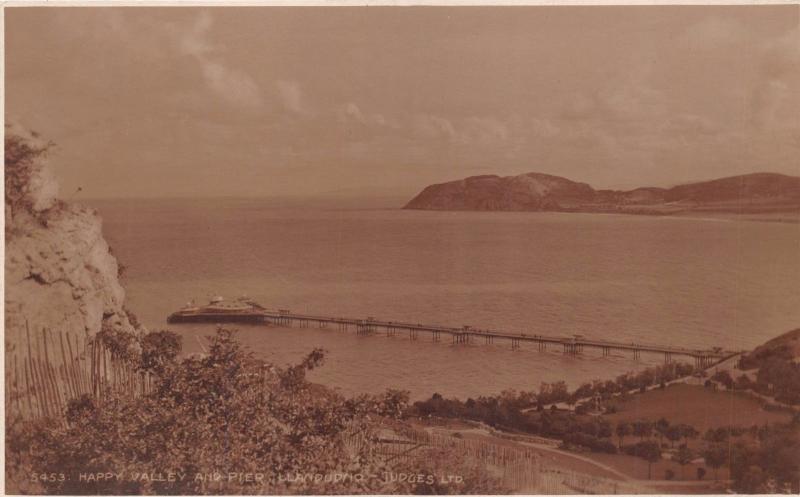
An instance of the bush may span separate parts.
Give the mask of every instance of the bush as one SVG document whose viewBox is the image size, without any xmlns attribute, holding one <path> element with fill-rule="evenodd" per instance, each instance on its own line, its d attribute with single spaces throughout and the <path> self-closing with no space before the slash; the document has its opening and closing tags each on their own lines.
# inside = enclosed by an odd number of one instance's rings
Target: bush
<svg viewBox="0 0 800 497">
<path fill-rule="evenodd" d="M 33 201 L 31 197 L 32 178 L 42 166 L 41 161 L 55 145 L 51 142 L 40 144 L 35 143 L 38 136 L 36 133 L 31 133 L 32 137 L 26 138 L 16 133 L 9 124 L 6 124 L 4 157 L 5 189 L 5 204 L 8 212 L 12 217 L 22 210 L 33 214 Z M 6 219 L 7 227 L 10 220 Z"/>
<path fill-rule="evenodd" d="M 728 389 L 732 389 L 734 385 L 734 381 L 729 372 L 727 371 L 719 371 L 711 377 L 711 380 L 715 381 L 723 385 Z"/>
<path fill-rule="evenodd" d="M 39 482 L 42 488 L 25 489 L 37 493 L 62 494 L 258 494 L 404 493 L 422 492 L 495 493 L 503 490 L 479 467 L 454 454 L 439 460 L 430 457 L 434 449 L 424 450 L 408 466 L 418 471 L 446 470 L 451 474 L 471 475 L 471 479 L 459 485 L 433 486 L 417 482 L 387 482 L 381 478 L 338 482 L 282 478 L 304 473 L 381 475 L 390 468 L 364 450 L 354 453 L 348 451 L 341 433 L 367 430 L 378 416 L 397 414 L 407 402 L 407 393 L 392 391 L 380 396 L 365 396 L 349 399 L 306 382 L 305 372 L 322 364 L 324 351 L 314 350 L 300 363 L 282 370 L 258 360 L 242 350 L 232 331 L 220 330 L 209 341 L 209 355 L 175 361 L 176 337 L 166 331 L 146 335 L 142 349 L 150 351 L 146 363 L 165 374 L 157 375 L 153 393 L 135 398 L 129 395 L 109 396 L 101 406 L 88 396 L 70 401 L 66 414 L 67 426 L 17 423 L 8 431 L 7 446 L 10 463 L 6 468 L 16 476 L 9 480 L 23 482 L 31 468 L 54 468 L 72 478 Z M 79 473 L 159 474 L 169 472 L 191 476 L 171 482 L 128 478 L 79 481 Z M 214 473 L 261 474 L 261 479 L 212 481 L 195 476 Z"/>
<path fill-rule="evenodd" d="M 594 452 L 599 452 L 613 454 L 617 453 L 617 448 L 611 441 L 582 433 L 570 433 L 563 436 L 563 442 L 569 446 L 585 447 Z"/>
<path fill-rule="evenodd" d="M 165 368 L 174 363 L 182 346 L 181 341 L 181 337 L 174 333 L 169 331 L 148 332 L 141 340 L 140 370 L 144 371 L 163 374 Z"/>
</svg>

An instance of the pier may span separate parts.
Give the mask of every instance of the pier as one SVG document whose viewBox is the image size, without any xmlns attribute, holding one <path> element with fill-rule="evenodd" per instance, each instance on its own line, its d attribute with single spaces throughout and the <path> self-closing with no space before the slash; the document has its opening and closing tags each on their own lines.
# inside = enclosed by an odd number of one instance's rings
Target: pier
<svg viewBox="0 0 800 497">
<path fill-rule="evenodd" d="M 667 364 L 673 362 L 676 357 L 693 360 L 696 368 L 705 369 L 736 354 L 736 351 L 726 351 L 719 348 L 703 349 L 591 339 L 580 335 L 565 337 L 520 333 L 489 329 L 477 329 L 470 326 L 454 327 L 437 325 L 380 320 L 373 317 L 362 319 L 313 315 L 294 313 L 286 309 L 276 311 L 268 310 L 263 311 L 264 319 L 268 322 L 284 326 L 335 328 L 341 331 L 355 330 L 358 335 L 370 335 L 383 332 L 387 337 L 404 336 L 411 340 L 417 340 L 422 336 L 427 336 L 431 342 L 441 342 L 443 335 L 449 335 L 452 344 L 468 344 L 477 343 L 490 344 L 507 342 L 513 350 L 519 349 L 523 343 L 535 343 L 538 351 L 546 351 L 549 345 L 569 356 L 580 356 L 587 348 L 599 351 L 603 357 L 611 356 L 614 352 L 630 355 L 633 360 L 640 360 L 643 353 L 660 355 Z"/>
</svg>

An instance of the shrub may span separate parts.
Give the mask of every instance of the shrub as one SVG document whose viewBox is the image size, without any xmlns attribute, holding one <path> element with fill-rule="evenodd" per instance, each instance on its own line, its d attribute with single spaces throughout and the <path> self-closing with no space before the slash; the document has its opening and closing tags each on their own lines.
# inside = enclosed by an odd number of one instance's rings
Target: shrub
<svg viewBox="0 0 800 497">
<path fill-rule="evenodd" d="M 11 463 L 6 467 L 17 476 L 11 481 L 23 481 L 30 468 L 54 468 L 72 478 L 39 482 L 41 488 L 26 489 L 35 493 L 64 494 L 253 494 L 409 493 L 428 491 L 468 493 L 496 493 L 502 490 L 480 467 L 456 455 L 432 460 L 431 449 L 424 450 L 408 466 L 419 471 L 440 470 L 472 477 L 459 485 L 435 486 L 406 482 L 387 482 L 381 478 L 338 482 L 283 478 L 301 473 L 380 475 L 392 468 L 365 451 L 349 452 L 340 433 L 367 430 L 378 416 L 397 414 L 408 400 L 404 392 L 391 391 L 382 396 L 365 396 L 349 399 L 305 381 L 305 372 L 322 364 L 325 353 L 316 349 L 298 364 L 285 368 L 273 367 L 243 351 L 231 331 L 220 330 L 210 339 L 208 356 L 173 361 L 177 343 L 175 335 L 163 331 L 146 335 L 142 348 L 149 351 L 147 363 L 158 372 L 153 393 L 144 396 L 110 395 L 101 406 L 88 396 L 70 401 L 66 414 L 67 425 L 18 423 L 8 432 L 7 445 Z M 80 482 L 77 474 L 114 472 L 126 475 L 171 472 L 190 476 L 180 481 L 158 481 L 127 478 Z M 263 474 L 262 480 L 209 481 L 195 476 L 209 473 Z"/>
<path fill-rule="evenodd" d="M 728 389 L 732 389 L 734 385 L 734 381 L 729 372 L 727 371 L 717 371 L 711 378 L 711 380 L 715 381 L 722 384 Z"/>
<path fill-rule="evenodd" d="M 30 196 L 32 177 L 41 166 L 41 161 L 55 145 L 51 142 L 41 144 L 33 143 L 38 135 L 32 133 L 33 138 L 26 138 L 15 133 L 9 124 L 6 124 L 4 157 L 5 189 L 5 204 L 7 209 L 12 217 L 18 212 L 23 210 L 33 213 L 33 202 Z"/>
<path fill-rule="evenodd" d="M 581 433 L 570 433 L 563 436 L 563 441 L 569 446 L 575 446 L 588 448 L 592 451 L 613 454 L 617 453 L 617 449 L 612 442 L 606 439 L 602 439 L 594 436 Z"/>
<path fill-rule="evenodd" d="M 182 346 L 181 341 L 181 337 L 174 333 L 169 331 L 156 331 L 148 333 L 141 338 L 140 370 L 162 374 L 168 365 L 174 364 Z"/>
</svg>

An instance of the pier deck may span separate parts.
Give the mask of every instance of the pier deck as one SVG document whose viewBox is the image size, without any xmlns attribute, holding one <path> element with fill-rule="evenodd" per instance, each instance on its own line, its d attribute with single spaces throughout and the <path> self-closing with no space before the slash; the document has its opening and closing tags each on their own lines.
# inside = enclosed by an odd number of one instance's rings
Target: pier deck
<svg viewBox="0 0 800 497">
<path fill-rule="evenodd" d="M 262 312 L 266 320 L 279 325 L 309 327 L 312 323 L 322 328 L 334 326 L 341 330 L 355 329 L 361 335 L 371 334 L 382 330 L 389 336 L 394 336 L 400 333 L 407 333 L 410 339 L 415 340 L 422 333 L 428 334 L 433 342 L 441 341 L 442 335 L 449 335 L 453 343 L 471 343 L 481 340 L 487 344 L 502 341 L 510 342 L 512 349 L 518 349 L 522 342 L 535 343 L 542 352 L 547 349 L 548 345 L 562 348 L 565 355 L 577 355 L 587 348 L 601 351 L 603 356 L 610 356 L 613 351 L 630 353 L 635 360 L 640 359 L 642 353 L 658 354 L 663 355 L 665 363 L 671 363 L 675 357 L 693 358 L 697 367 L 705 368 L 735 355 L 738 351 L 726 351 L 719 348 L 703 349 L 591 339 L 578 335 L 569 337 L 519 333 L 490 329 L 478 329 L 468 326 L 459 327 L 381 320 L 373 318 L 359 319 L 294 313 L 288 310 L 266 311 Z"/>
</svg>

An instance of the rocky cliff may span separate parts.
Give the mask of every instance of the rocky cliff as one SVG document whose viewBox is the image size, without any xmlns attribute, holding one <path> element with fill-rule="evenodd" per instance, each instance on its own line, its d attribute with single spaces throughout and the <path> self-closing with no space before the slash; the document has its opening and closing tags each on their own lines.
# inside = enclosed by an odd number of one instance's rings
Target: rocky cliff
<svg viewBox="0 0 800 497">
<path fill-rule="evenodd" d="M 46 162 L 40 156 L 35 162 L 19 191 L 6 196 L 5 295 L 5 335 L 7 351 L 24 344 L 26 323 L 33 332 L 46 328 L 56 331 L 68 331 L 79 334 L 93 335 L 104 328 L 131 331 L 135 329 L 124 307 L 125 293 L 118 279 L 118 263 L 103 237 L 100 218 L 92 209 L 68 204 L 57 199 L 58 188 Z M 8 150 L 8 136 L 15 136 L 30 144 L 37 144 L 38 137 L 18 127 L 6 127 L 6 174 L 10 169 Z M 8 198 L 17 192 L 23 201 L 15 208 L 10 208 Z"/>
<path fill-rule="evenodd" d="M 556 211 L 591 212 L 619 212 L 649 214 L 669 214 L 691 211 L 741 212 L 771 212 L 800 211 L 800 177 L 771 173 L 756 173 L 676 186 L 671 188 L 643 187 L 628 191 L 596 190 L 587 184 L 575 182 L 561 177 L 537 173 L 529 173 L 516 176 L 500 177 L 495 175 L 477 176 L 450 182 L 428 186 L 405 206 L 406 209 L 441 210 Z"/>
</svg>

